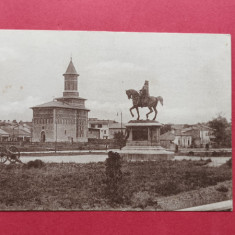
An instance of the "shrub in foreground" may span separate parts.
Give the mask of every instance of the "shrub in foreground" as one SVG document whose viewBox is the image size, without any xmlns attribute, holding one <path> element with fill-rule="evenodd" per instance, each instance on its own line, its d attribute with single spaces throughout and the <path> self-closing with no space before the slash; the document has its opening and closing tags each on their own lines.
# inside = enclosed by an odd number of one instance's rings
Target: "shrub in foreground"
<svg viewBox="0 0 235 235">
<path fill-rule="evenodd" d="M 194 152 L 192 151 L 191 151 L 187 154 L 190 156 L 194 156 Z"/>
<path fill-rule="evenodd" d="M 108 153 L 108 157 L 106 160 L 105 164 L 106 168 L 105 172 L 106 176 L 106 180 L 105 181 L 106 185 L 105 194 L 106 196 L 109 200 L 111 204 L 116 203 L 120 203 L 121 201 L 121 194 L 119 189 L 119 185 L 122 178 L 121 163 L 121 158 L 119 154 L 111 151 Z"/>
<path fill-rule="evenodd" d="M 226 186 L 222 185 L 220 187 L 216 188 L 217 191 L 222 192 L 228 192 L 228 188 Z"/>
<path fill-rule="evenodd" d="M 45 163 L 42 161 L 37 159 L 33 161 L 29 161 L 26 165 L 27 168 L 41 168 L 45 166 Z"/>
</svg>

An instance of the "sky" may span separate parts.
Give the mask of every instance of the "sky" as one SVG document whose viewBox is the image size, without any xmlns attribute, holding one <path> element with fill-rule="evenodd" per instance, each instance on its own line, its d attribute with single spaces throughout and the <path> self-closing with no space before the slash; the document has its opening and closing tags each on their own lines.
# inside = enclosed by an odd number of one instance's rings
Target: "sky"
<svg viewBox="0 0 235 235">
<path fill-rule="evenodd" d="M 231 40 L 230 35 L 214 34 L 131 33 L 123 32 L 59 31 L 0 30 L 0 120 L 32 121 L 32 111 L 30 107 L 51 101 L 57 97 L 61 97 L 64 89 L 64 79 L 63 74 L 66 70 L 71 58 L 76 69 L 79 74 L 78 81 L 78 90 L 81 97 L 87 99 L 86 107 L 90 109 L 89 118 L 109 119 L 120 121 L 122 111 L 123 122 L 127 122 L 132 119 L 128 109 L 132 106 L 132 101 L 127 98 L 125 90 L 130 89 L 140 90 L 147 79 L 149 83 L 150 96 L 162 96 L 164 100 L 164 107 L 159 103 L 157 107 L 158 113 L 157 120 L 162 123 L 189 124 L 208 121 L 220 114 L 231 120 Z M 149 111 L 147 107 L 140 110 L 141 119 L 145 119 L 145 114 Z M 136 119 L 136 110 L 133 111 Z M 149 118 L 153 118 L 153 113 Z"/>
</svg>

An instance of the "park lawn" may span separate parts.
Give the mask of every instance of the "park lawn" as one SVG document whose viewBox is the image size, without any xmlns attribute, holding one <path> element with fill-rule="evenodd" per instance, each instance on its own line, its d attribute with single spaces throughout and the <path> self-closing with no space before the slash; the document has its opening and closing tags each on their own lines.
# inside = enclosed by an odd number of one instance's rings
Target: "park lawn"
<svg viewBox="0 0 235 235">
<path fill-rule="evenodd" d="M 105 162 L 83 164 L 71 163 L 48 163 L 39 168 L 30 167 L 26 165 L 13 164 L 9 165 L 0 165 L 0 210 L 114 210 L 137 209 L 135 208 L 146 209 L 161 210 L 157 200 L 161 198 L 203 188 L 214 185 L 220 182 L 230 181 L 232 178 L 232 170 L 231 165 L 225 164 L 219 167 L 206 167 L 207 161 L 192 161 L 185 160 L 181 161 L 167 161 L 145 162 L 122 162 L 122 178 L 119 183 L 118 193 L 121 199 L 115 204 L 110 202 L 106 197 L 105 191 L 106 185 Z"/>
</svg>

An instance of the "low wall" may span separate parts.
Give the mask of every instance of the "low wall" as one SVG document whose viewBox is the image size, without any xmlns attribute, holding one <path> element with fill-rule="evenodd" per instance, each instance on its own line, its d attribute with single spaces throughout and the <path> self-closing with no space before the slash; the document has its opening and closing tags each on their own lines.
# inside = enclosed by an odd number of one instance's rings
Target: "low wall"
<svg viewBox="0 0 235 235">
<path fill-rule="evenodd" d="M 59 151 L 66 150 L 105 150 L 109 148 L 113 148 L 118 149 L 118 145 L 116 147 L 113 140 L 97 140 L 95 141 L 91 141 L 84 143 L 79 143 L 63 142 L 56 142 L 58 143 L 52 142 L 48 142 L 44 143 L 38 142 L 32 142 L 28 143 L 20 142 L 0 142 L 0 145 L 9 146 L 13 145 L 17 147 L 21 152 L 25 152 L 44 151 L 55 150 L 55 149 Z"/>
</svg>

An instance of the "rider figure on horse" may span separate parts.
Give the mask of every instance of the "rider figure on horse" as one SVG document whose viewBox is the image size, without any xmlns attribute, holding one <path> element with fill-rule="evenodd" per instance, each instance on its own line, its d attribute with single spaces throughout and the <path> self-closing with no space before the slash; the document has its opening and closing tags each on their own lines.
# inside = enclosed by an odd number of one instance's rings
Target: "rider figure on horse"
<svg viewBox="0 0 235 235">
<path fill-rule="evenodd" d="M 148 100 L 149 94 L 149 82 L 147 81 L 145 81 L 144 85 L 140 91 L 139 92 L 140 96 L 140 100 L 139 103 L 141 107 L 144 107 L 146 104 Z"/>
</svg>

